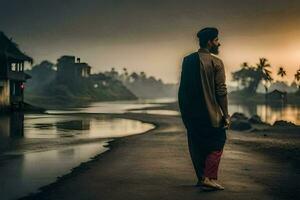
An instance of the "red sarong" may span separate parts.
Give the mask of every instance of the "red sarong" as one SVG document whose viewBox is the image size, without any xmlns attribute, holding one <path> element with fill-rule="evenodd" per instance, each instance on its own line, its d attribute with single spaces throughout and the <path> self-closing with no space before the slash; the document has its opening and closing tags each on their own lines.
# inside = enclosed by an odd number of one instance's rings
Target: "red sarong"
<svg viewBox="0 0 300 200">
<path fill-rule="evenodd" d="M 208 155 L 205 162 L 204 175 L 204 176 L 209 178 L 212 179 L 217 179 L 218 175 L 218 170 L 221 157 L 223 150 L 219 150 L 221 151 L 214 151 Z"/>
</svg>

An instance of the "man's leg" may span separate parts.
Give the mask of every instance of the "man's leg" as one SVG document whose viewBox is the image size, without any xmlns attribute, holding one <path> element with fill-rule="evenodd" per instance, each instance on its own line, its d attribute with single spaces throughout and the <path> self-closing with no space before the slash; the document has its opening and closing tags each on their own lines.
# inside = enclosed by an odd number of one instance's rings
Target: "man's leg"
<svg viewBox="0 0 300 200">
<path fill-rule="evenodd" d="M 206 151 L 205 151 L 197 141 L 195 137 L 193 137 L 193 133 L 188 131 L 188 145 L 191 158 L 193 164 L 198 180 L 198 182 L 201 182 L 203 178 L 204 173 L 205 163 L 207 155 Z"/>
<path fill-rule="evenodd" d="M 219 165 L 223 150 L 218 150 L 220 151 L 214 151 L 209 154 L 206 159 L 205 164 L 204 175 L 204 179 L 203 184 L 208 186 L 223 190 L 225 188 L 218 183 L 216 181 L 218 177 L 218 173 Z"/>
<path fill-rule="evenodd" d="M 205 163 L 204 176 L 209 178 L 212 179 L 216 179 L 216 181 L 218 177 L 218 173 L 219 165 L 223 150 L 218 150 L 220 151 L 214 151 L 209 154 L 206 159 Z"/>
</svg>

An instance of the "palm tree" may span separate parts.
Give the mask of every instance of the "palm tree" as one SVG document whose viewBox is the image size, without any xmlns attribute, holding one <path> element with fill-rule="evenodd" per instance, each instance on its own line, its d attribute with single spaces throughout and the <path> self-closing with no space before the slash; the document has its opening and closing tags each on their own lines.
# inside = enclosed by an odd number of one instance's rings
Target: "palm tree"
<svg viewBox="0 0 300 200">
<path fill-rule="evenodd" d="M 259 62 L 256 66 L 250 66 L 246 63 L 241 64 L 241 69 L 232 73 L 233 81 L 238 81 L 238 85 L 241 81 L 241 85 L 244 86 L 245 90 L 244 91 L 249 94 L 255 94 L 258 86 L 261 81 L 264 81 L 264 85 L 267 93 L 268 86 L 267 88 L 268 83 L 272 82 L 273 80 L 272 75 L 271 77 L 271 72 L 268 68 L 272 67 L 271 66 L 266 58 L 261 58 L 260 57 Z"/>
<path fill-rule="evenodd" d="M 145 80 L 146 78 L 146 74 L 143 70 L 141 73 L 140 71 L 140 76 L 141 80 Z"/>
<path fill-rule="evenodd" d="M 281 76 L 282 79 L 285 75 L 286 77 L 286 72 L 283 67 L 279 67 L 279 69 L 277 73 L 277 75 Z"/>
<path fill-rule="evenodd" d="M 252 89 L 252 93 L 255 93 L 258 86 L 261 81 L 264 80 L 266 84 L 265 85 L 266 94 L 268 90 L 267 84 L 273 81 L 273 79 L 271 76 L 272 72 L 267 68 L 270 68 L 271 66 L 266 58 L 261 58 L 260 57 L 259 62 L 256 66 L 256 69 L 254 75 L 254 82 L 253 80 L 252 85 L 250 88 Z"/>
<path fill-rule="evenodd" d="M 126 69 L 124 66 L 123 71 L 124 74 L 127 78 L 128 74 L 127 67 Z"/>
<path fill-rule="evenodd" d="M 114 67 L 112 67 L 109 73 L 110 76 L 115 79 L 118 79 L 119 74 Z"/>
<path fill-rule="evenodd" d="M 267 64 L 268 60 L 265 58 L 260 58 L 260 60 L 258 64 L 257 65 L 257 70 L 261 76 L 260 78 L 267 81 L 271 81 L 274 79 L 271 77 L 271 73 L 272 73 L 268 68 L 272 66 L 268 63 Z"/>
<path fill-rule="evenodd" d="M 243 87 L 247 87 L 249 82 L 249 74 L 250 76 L 249 72 L 251 71 L 252 67 L 249 66 L 247 62 L 245 62 L 240 65 L 241 69 L 237 71 L 232 73 L 233 81 L 237 81 L 237 90 L 241 89 L 239 87 L 241 84 Z"/>
<path fill-rule="evenodd" d="M 297 71 L 295 75 L 294 74 L 295 80 L 298 85 L 299 91 L 300 89 L 300 69 L 298 70 Z"/>
<path fill-rule="evenodd" d="M 244 76 L 242 75 L 247 75 L 247 73 L 250 67 L 249 66 L 247 62 L 243 62 L 245 63 L 242 63 L 241 68 L 242 68 L 240 72 L 241 75 Z M 246 84 L 246 80 L 247 79 L 243 78 L 240 80 L 238 81 L 242 84 L 240 85 L 245 85 Z M 238 82 L 238 88 L 240 84 Z M 239 91 L 239 88 L 238 89 Z"/>
<path fill-rule="evenodd" d="M 137 81 L 139 79 L 139 75 L 135 72 L 133 72 L 130 76 L 130 77 L 132 81 L 133 82 Z"/>
<path fill-rule="evenodd" d="M 119 79 L 124 83 L 128 81 L 128 75 L 127 68 L 124 67 L 123 70 L 123 74 L 122 72 L 119 76 Z"/>
</svg>

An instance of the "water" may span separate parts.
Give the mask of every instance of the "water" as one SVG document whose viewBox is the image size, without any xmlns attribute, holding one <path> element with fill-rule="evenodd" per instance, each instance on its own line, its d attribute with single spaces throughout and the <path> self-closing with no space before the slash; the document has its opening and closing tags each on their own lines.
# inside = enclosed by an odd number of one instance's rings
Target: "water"
<svg viewBox="0 0 300 200">
<path fill-rule="evenodd" d="M 154 107 L 163 106 L 162 102 L 163 103 L 167 103 L 176 101 L 176 99 L 172 98 L 163 98 L 159 99 L 147 99 L 141 100 L 127 101 L 123 101 L 101 102 L 96 102 L 91 104 L 87 107 L 77 108 L 71 108 L 67 110 L 48 110 L 47 113 L 50 114 L 64 114 L 69 113 L 67 114 L 78 113 L 87 113 L 91 114 L 102 113 L 119 113 L 119 114 L 127 112 L 130 110 L 139 109 L 149 108 Z"/>
<path fill-rule="evenodd" d="M 15 199 L 36 191 L 42 186 L 47 185 L 55 181 L 57 177 L 69 173 L 71 169 L 77 166 L 82 162 L 86 162 L 91 158 L 107 150 L 106 146 L 107 142 L 114 138 L 141 133 L 154 128 L 152 124 L 145 123 L 135 120 L 116 118 L 112 118 L 107 116 L 86 114 L 84 115 L 70 115 L 66 114 L 60 115 L 50 115 L 46 114 L 24 115 L 21 113 L 13 113 L 10 115 L 0 115 L 0 190 L 1 200 L 11 199 Z"/>
<path fill-rule="evenodd" d="M 294 105 L 274 106 L 262 104 L 231 104 L 233 105 L 229 105 L 229 113 L 233 114 L 235 112 L 239 112 L 243 113 L 247 116 L 249 117 L 255 114 L 259 115 L 261 117 L 262 121 L 272 124 L 276 121 L 279 120 L 283 120 L 292 122 L 298 125 L 300 125 L 300 106 Z"/>
<path fill-rule="evenodd" d="M 178 116 L 181 114 L 177 111 L 171 110 L 162 110 L 156 109 L 158 110 L 134 110 L 129 112 L 134 113 L 152 114 L 161 115 L 174 116 Z"/>
<path fill-rule="evenodd" d="M 256 115 L 260 116 L 263 121 L 272 124 L 276 121 L 281 120 L 289 121 L 295 124 L 300 125 L 300 106 L 294 105 L 276 105 L 254 104 L 229 104 L 229 113 L 232 114 L 236 112 L 244 113 L 248 117 L 252 117 L 250 116 Z M 180 116 L 180 112 L 173 110 L 169 110 L 157 109 L 153 108 L 160 104 L 142 104 L 142 103 L 137 106 L 132 108 L 135 110 L 126 110 L 126 105 L 120 106 L 118 112 L 144 113 L 145 114 L 165 115 L 172 116 Z M 104 110 L 97 110 L 101 112 Z M 142 109 L 147 108 L 149 109 Z"/>
<path fill-rule="evenodd" d="M 108 149 L 102 146 L 107 142 L 103 141 L 102 143 L 88 144 L 73 146 L 69 146 L 57 149 L 58 150 L 51 150 L 38 152 L 18 153 L 8 153 L 4 155 L 11 158 L 7 159 L 1 160 L 0 169 L 0 189 L 1 199 L 5 200 L 8 199 L 14 199 L 19 198 L 37 190 L 41 186 L 50 184 L 55 181 L 57 177 L 67 173 L 73 168 L 79 165 L 83 161 L 88 161 L 92 157 L 107 150 Z"/>
<path fill-rule="evenodd" d="M 109 138 L 122 137 L 127 135 L 131 135 L 143 132 L 152 128 L 153 128 L 153 125 L 143 123 L 139 121 L 127 119 L 117 118 L 113 118 L 105 116 L 75 115 L 71 116 L 67 115 L 50 115 L 46 117 L 42 116 L 38 117 L 29 115 L 25 117 L 24 125 L 25 131 L 24 138 L 63 138 L 67 137 L 70 138 Z"/>
</svg>

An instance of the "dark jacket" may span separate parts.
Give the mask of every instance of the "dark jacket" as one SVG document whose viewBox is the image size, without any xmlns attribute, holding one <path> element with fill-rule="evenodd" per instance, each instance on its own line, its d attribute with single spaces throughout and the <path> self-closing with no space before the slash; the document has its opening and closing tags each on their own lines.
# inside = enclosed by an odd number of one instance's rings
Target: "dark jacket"
<svg viewBox="0 0 300 200">
<path fill-rule="evenodd" d="M 206 105 L 202 88 L 202 83 L 200 79 L 200 70 L 199 66 L 200 64 L 199 57 L 197 51 L 187 56 L 183 59 L 181 72 L 181 76 L 178 94 L 178 101 L 182 119 L 186 126 L 186 120 L 191 119 L 198 119 L 202 126 L 210 126 L 210 121 L 208 111 Z"/>
<path fill-rule="evenodd" d="M 201 118 L 207 122 L 208 121 L 211 126 L 217 128 L 223 126 L 223 118 L 228 115 L 227 100 L 227 91 L 224 66 L 222 61 L 205 49 L 198 49 L 200 50 L 184 58 L 182 66 L 181 78 L 178 96 L 181 114 L 183 118 Z"/>
<path fill-rule="evenodd" d="M 210 151 L 213 150 L 219 150 L 223 148 L 226 140 L 226 131 L 222 127 L 222 112 L 217 99 L 227 98 L 227 91 L 225 81 L 225 73 L 223 64 L 219 58 L 215 57 L 207 52 L 200 52 L 202 51 L 190 54 L 183 59 L 180 83 L 178 94 L 178 101 L 182 119 L 187 130 L 190 139 L 199 146 Z"/>
</svg>

